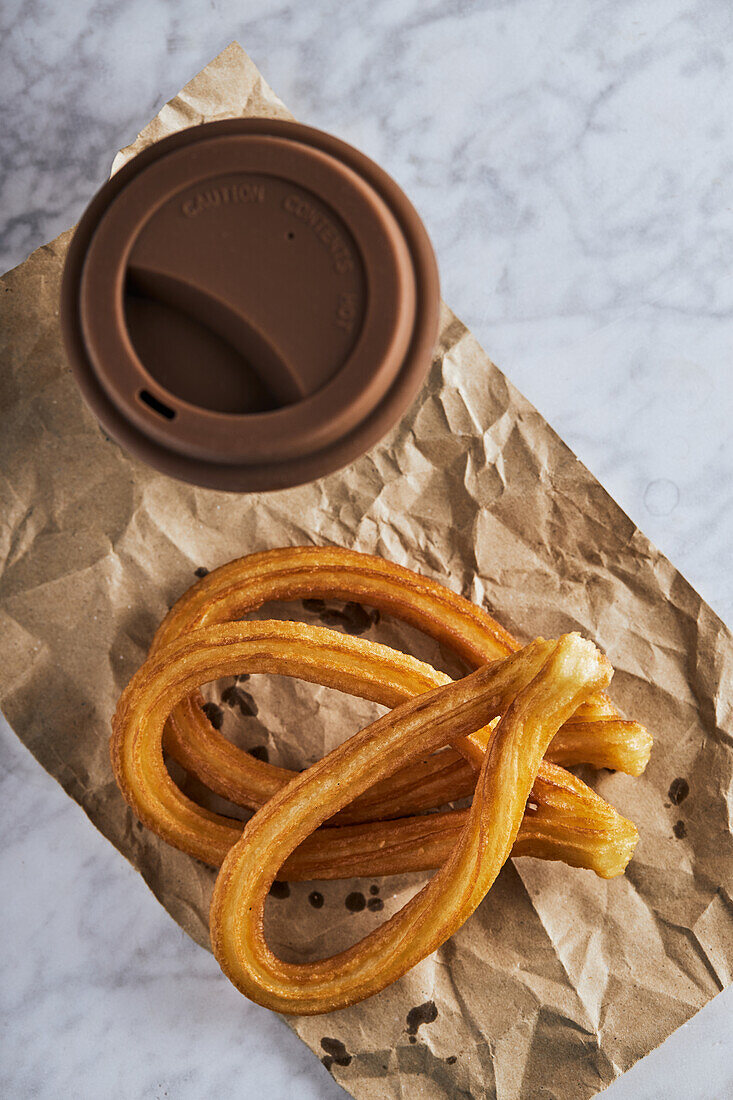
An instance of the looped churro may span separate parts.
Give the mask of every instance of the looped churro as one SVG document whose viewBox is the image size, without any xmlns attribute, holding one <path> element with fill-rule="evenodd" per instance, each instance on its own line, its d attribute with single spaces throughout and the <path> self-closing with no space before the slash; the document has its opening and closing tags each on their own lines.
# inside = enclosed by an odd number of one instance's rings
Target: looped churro
<svg viewBox="0 0 733 1100">
<path fill-rule="evenodd" d="M 336 549 L 300 548 L 250 556 L 212 573 L 176 604 L 158 631 L 150 655 L 122 693 L 113 721 L 112 758 L 116 782 L 142 822 L 171 844 L 220 868 L 211 905 L 211 944 L 226 975 L 250 998 L 280 1012 L 315 1014 L 350 1005 L 383 989 L 451 935 L 478 905 L 510 854 L 558 859 L 608 878 L 623 871 L 639 837 L 633 824 L 556 762 L 589 762 L 639 773 L 647 761 L 651 739 L 641 725 L 621 719 L 603 692 L 611 677 L 610 665 L 593 644 L 572 633 L 556 641 L 537 640 L 522 648 L 486 613 L 437 583 L 374 558 Z M 201 709 L 200 686 L 226 675 L 282 673 L 341 690 L 394 708 L 301 774 L 264 764 L 231 744 L 211 726 Z M 315 963 L 294 965 L 275 957 L 264 940 L 264 904 L 274 878 L 333 878 L 435 869 L 433 879 L 392 918 L 349 950 Z M 357 600 L 393 613 L 481 667 L 459 681 L 410 656 L 372 642 L 321 627 L 278 621 L 238 621 L 267 600 L 315 596 Z M 219 794 L 258 811 L 246 825 L 196 805 L 173 783 L 164 763 L 164 741 L 171 754 Z M 471 807 L 414 817 L 415 812 L 473 794 Z"/>
<path fill-rule="evenodd" d="M 217 867 L 241 834 L 243 824 L 207 810 L 188 800 L 172 781 L 165 768 L 159 742 L 151 741 L 147 768 L 123 765 L 134 731 L 131 723 L 132 705 L 149 684 L 170 691 L 178 674 L 197 666 L 204 648 L 223 660 L 229 672 L 277 672 L 306 679 L 392 706 L 451 680 L 425 663 L 381 645 L 323 628 L 277 621 L 235 623 L 203 628 L 179 639 L 146 661 L 121 697 L 113 723 L 113 760 L 118 784 L 140 819 L 167 842 Z M 637 839 L 635 828 L 612 809 L 594 834 L 588 822 L 603 801 L 578 780 L 558 768 L 542 764 L 539 778 L 556 789 L 563 786 L 568 813 L 550 815 L 541 782 L 533 793 L 537 816 L 524 830 L 523 853 L 564 859 L 574 852 L 572 861 L 606 875 L 621 873 Z M 358 833 L 328 828 L 319 833 L 319 869 L 323 878 L 356 873 L 356 862 L 350 870 L 342 857 L 355 844 L 354 856 L 363 862 L 371 844 L 380 844 L 383 874 L 415 869 L 419 858 L 410 829 L 420 828 L 414 817 L 386 823 L 378 833 L 363 825 Z M 428 868 L 440 865 L 459 817 L 440 816 L 441 829 L 430 825 L 431 840 L 422 862 Z M 307 853 L 296 854 L 288 869 L 297 877 L 306 877 Z M 491 730 L 476 732 L 474 752 L 483 755 Z M 199 682 L 227 674 L 209 663 L 206 667 L 212 673 Z M 541 844 L 538 831 L 545 830 L 545 842 Z"/>
<path fill-rule="evenodd" d="M 389 612 L 451 648 L 474 667 L 517 651 L 520 644 L 485 611 L 435 581 L 379 558 L 339 548 L 300 547 L 273 550 L 236 560 L 207 575 L 175 604 L 155 635 L 151 655 L 183 633 L 204 625 L 235 620 L 270 601 L 313 597 L 352 600 Z M 172 713 L 165 732 L 165 749 L 182 765 L 215 792 L 241 806 L 256 809 L 298 773 L 254 759 L 215 731 L 201 709 L 202 699 L 198 691 L 179 703 Z M 548 760 L 560 764 L 586 763 L 641 775 L 649 757 L 652 738 L 641 724 L 621 718 L 605 695 L 596 693 L 565 723 L 548 750 Z M 477 758 L 465 744 L 459 752 L 451 750 L 418 762 L 406 773 L 399 773 L 342 812 L 340 820 L 354 823 L 371 819 L 404 816 L 471 795 L 477 776 L 469 761 Z"/>
<path fill-rule="evenodd" d="M 517 837 L 525 806 L 547 747 L 561 725 L 591 693 L 608 685 L 611 666 L 593 645 L 576 635 L 566 635 L 556 643 L 536 642 L 512 656 L 403 704 L 342 744 L 272 797 L 246 826 L 241 838 L 227 855 L 216 882 L 210 913 L 212 947 L 224 972 L 245 995 L 270 1009 L 287 1013 L 316 1014 L 351 1005 L 383 989 L 444 942 L 463 923 L 488 891 Z M 288 964 L 270 952 L 263 935 L 264 902 L 277 872 L 298 845 L 357 794 L 419 756 L 483 726 L 497 713 L 504 713 L 486 753 L 467 820 L 450 855 L 428 884 L 387 922 L 346 951 L 311 964 Z M 133 709 L 124 721 L 133 734 L 118 746 L 117 765 L 123 775 L 135 760 L 144 772 L 151 747 L 160 736 L 167 709 L 183 689 L 230 663 L 210 645 L 200 647 L 191 658 L 179 657 L 174 690 L 149 681 L 129 702 Z"/>
<path fill-rule="evenodd" d="M 577 777 L 544 760 L 540 765 L 511 854 L 553 860 L 561 860 L 571 866 L 593 870 L 599 877 L 610 878 L 623 872 L 633 853 L 638 839 L 637 828 Z M 452 810 L 446 812 L 332 828 L 320 828 L 305 840 L 286 861 L 278 874 L 287 881 L 375 876 L 436 869 L 447 860 L 468 818 L 468 810 Z"/>
</svg>

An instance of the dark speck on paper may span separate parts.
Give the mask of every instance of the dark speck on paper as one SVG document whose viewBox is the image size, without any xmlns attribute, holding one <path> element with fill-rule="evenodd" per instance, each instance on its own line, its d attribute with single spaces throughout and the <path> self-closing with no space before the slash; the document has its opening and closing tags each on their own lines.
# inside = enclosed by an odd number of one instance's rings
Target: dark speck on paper
<svg viewBox="0 0 733 1100">
<path fill-rule="evenodd" d="M 201 709 L 209 720 L 212 726 L 217 730 L 221 729 L 223 721 L 223 710 L 219 705 L 213 702 L 206 702 Z"/>
<path fill-rule="evenodd" d="M 366 902 L 364 895 L 360 892 L 356 891 L 347 895 L 345 902 L 346 908 L 351 912 L 357 912 L 361 911 L 365 908 Z"/>
<path fill-rule="evenodd" d="M 319 598 L 306 598 L 302 601 L 305 609 L 313 612 L 318 613 L 325 608 L 325 601 Z"/>
<path fill-rule="evenodd" d="M 244 717 L 256 716 L 258 712 L 258 707 L 254 699 L 250 693 L 244 689 L 235 685 L 226 688 L 222 693 L 221 698 L 224 703 L 233 708 L 238 708 Z"/>
<path fill-rule="evenodd" d="M 446 1058 L 446 1064 L 451 1065 L 455 1064 L 457 1060 L 457 1056 L 450 1056 Z"/>
<path fill-rule="evenodd" d="M 271 885 L 269 893 L 273 898 L 279 899 L 283 899 L 290 896 L 290 888 L 288 883 L 283 881 L 275 880 Z"/>
<path fill-rule="evenodd" d="M 209 571 L 206 567 L 200 566 L 194 570 L 194 575 L 199 578 L 202 578 L 208 575 Z"/>
<path fill-rule="evenodd" d="M 678 806 L 688 797 L 690 789 L 688 781 L 681 777 L 673 779 L 668 792 L 668 796 L 673 805 Z"/>
<path fill-rule="evenodd" d="M 333 1064 L 340 1066 L 347 1066 L 351 1063 L 352 1059 L 351 1055 L 347 1052 L 345 1045 L 339 1040 L 328 1037 L 323 1037 L 321 1041 L 322 1049 L 326 1052 L 325 1056 L 321 1059 L 323 1065 L 330 1071 Z"/>
<path fill-rule="evenodd" d="M 673 832 L 676 838 L 680 839 L 684 839 L 687 835 L 687 830 L 684 821 L 678 820 L 673 827 Z"/>
<path fill-rule="evenodd" d="M 415 1036 L 420 1026 L 434 1022 L 437 1019 L 438 1013 L 437 1007 L 432 1000 L 411 1009 L 408 1013 L 406 1018 L 408 1035 Z"/>
<path fill-rule="evenodd" d="M 316 909 L 322 908 L 324 904 L 324 897 L 319 891 L 312 891 L 308 896 L 308 900 L 312 907 Z"/>
<path fill-rule="evenodd" d="M 351 635 L 359 635 L 364 633 L 369 627 L 378 623 L 380 619 L 379 611 L 375 609 L 368 609 L 354 601 L 347 602 L 342 609 L 328 607 L 323 599 L 310 598 L 302 601 L 305 609 L 317 614 L 324 625 L 332 627 L 339 627 Z"/>
<path fill-rule="evenodd" d="M 384 908 L 384 904 L 381 898 L 375 897 L 370 897 L 367 902 L 367 907 L 369 911 L 375 912 L 379 912 Z"/>
<path fill-rule="evenodd" d="M 369 888 L 369 893 L 372 895 L 377 895 L 379 892 L 380 887 L 376 884 L 372 884 Z"/>
<path fill-rule="evenodd" d="M 361 604 L 349 601 L 338 615 L 340 621 L 334 625 L 342 625 L 346 632 L 353 635 L 363 634 L 369 627 L 378 623 L 380 618 L 379 610 L 373 609 L 366 609 Z"/>
</svg>

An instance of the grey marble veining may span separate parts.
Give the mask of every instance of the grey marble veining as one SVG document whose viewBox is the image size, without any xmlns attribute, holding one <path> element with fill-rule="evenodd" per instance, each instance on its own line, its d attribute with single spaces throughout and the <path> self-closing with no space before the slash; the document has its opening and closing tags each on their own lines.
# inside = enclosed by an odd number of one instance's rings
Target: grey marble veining
<svg viewBox="0 0 733 1100">
<path fill-rule="evenodd" d="M 408 191 L 426 220 L 439 256 L 444 296 L 502 367 L 644 530 L 729 623 L 733 617 L 733 438 L 733 201 L 733 7 L 725 0 L 607 0 L 590 5 L 574 0 L 497 0 L 481 3 L 402 0 L 254 4 L 248 0 L 66 0 L 4 0 L 0 7 L 0 269 L 10 267 L 75 220 L 107 173 L 115 150 L 128 142 L 170 96 L 230 40 L 239 39 L 298 118 L 341 135 L 383 163 Z M 4 902 L 0 1095 L 16 1097 L 222 1097 L 337 1097 L 345 1094 L 280 1021 L 237 996 L 209 956 L 184 938 L 138 879 L 4 727 L 0 732 L 0 869 Z M 692 1100 L 733 1095 L 733 1065 L 729 1045 L 733 998 L 729 990 L 606 1093 L 610 1100 Z"/>
</svg>

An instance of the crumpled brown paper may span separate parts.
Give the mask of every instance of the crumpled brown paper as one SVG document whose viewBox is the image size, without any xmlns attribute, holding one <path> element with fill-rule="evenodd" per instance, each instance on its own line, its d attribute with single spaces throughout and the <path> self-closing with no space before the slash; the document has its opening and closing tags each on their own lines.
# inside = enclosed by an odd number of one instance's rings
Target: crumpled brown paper
<svg viewBox="0 0 733 1100">
<path fill-rule="evenodd" d="M 248 552 L 284 544 L 333 543 L 375 553 L 425 572 L 493 610 L 521 638 L 578 628 L 605 649 L 617 669 L 611 692 L 618 705 L 656 732 L 656 747 L 644 778 L 588 773 L 598 789 L 639 827 L 642 840 L 625 877 L 605 883 L 591 873 L 526 858 L 508 864 L 480 909 L 448 943 L 389 990 L 361 1005 L 326 1017 L 288 1020 L 355 1098 L 590 1097 L 659 1043 L 729 982 L 733 960 L 733 842 L 728 807 L 733 767 L 732 635 L 674 568 L 644 537 L 445 307 L 430 381 L 406 417 L 387 439 L 348 469 L 302 488 L 261 496 L 229 495 L 181 485 L 139 464 L 107 440 L 79 397 L 64 356 L 57 319 L 59 280 L 70 233 L 40 249 L 1 281 L 0 466 L 0 701 L 11 725 L 37 758 L 136 867 L 177 922 L 204 946 L 213 872 L 142 830 L 114 787 L 108 754 L 109 720 L 119 692 L 143 658 L 157 623 L 196 572 Z M 257 677 L 224 694 L 214 689 L 212 712 L 243 744 L 293 767 L 307 763 L 373 716 L 368 705 L 280 678 Z M 276 949 L 309 957 L 352 941 L 397 908 L 424 876 L 377 881 L 295 885 L 269 902 L 269 934 Z M 235 43 L 188 84 L 115 162 L 115 168 L 152 141 L 183 127 L 236 114 L 291 117 Z M 400 628 L 344 623 L 398 645 L 414 643 Z M 419 656 L 440 659 L 423 640 Z"/>
</svg>

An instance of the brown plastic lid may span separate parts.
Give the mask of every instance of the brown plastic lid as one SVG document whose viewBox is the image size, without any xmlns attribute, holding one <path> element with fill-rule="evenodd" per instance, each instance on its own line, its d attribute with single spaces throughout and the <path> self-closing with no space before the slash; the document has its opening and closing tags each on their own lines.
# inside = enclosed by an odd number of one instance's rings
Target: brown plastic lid
<svg viewBox="0 0 733 1100">
<path fill-rule="evenodd" d="M 70 247 L 62 284 L 61 321 L 71 364 L 84 397 L 108 432 L 139 458 L 172 476 L 213 488 L 254 491 L 301 484 L 346 465 L 372 446 L 394 425 L 419 390 L 429 366 L 438 323 L 439 287 L 434 253 L 418 215 L 396 183 L 362 153 L 329 135 L 295 123 L 257 119 L 239 119 L 201 125 L 167 138 L 139 154 L 101 189 L 83 216 Z"/>
</svg>

